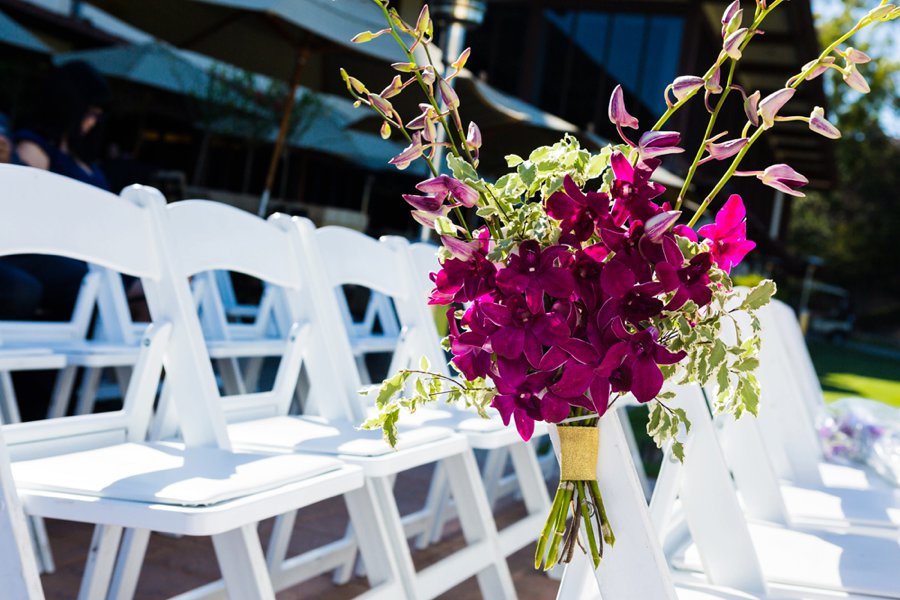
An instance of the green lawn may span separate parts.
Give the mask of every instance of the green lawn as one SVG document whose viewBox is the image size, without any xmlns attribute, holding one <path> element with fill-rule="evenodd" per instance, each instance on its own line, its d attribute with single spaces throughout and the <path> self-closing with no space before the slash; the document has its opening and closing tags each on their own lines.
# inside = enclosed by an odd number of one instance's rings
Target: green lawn
<svg viewBox="0 0 900 600">
<path fill-rule="evenodd" d="M 900 408 L 900 359 L 878 356 L 841 346 L 821 341 L 811 341 L 810 351 L 827 400 L 834 400 L 844 396 L 855 395 L 875 399 Z"/>
</svg>

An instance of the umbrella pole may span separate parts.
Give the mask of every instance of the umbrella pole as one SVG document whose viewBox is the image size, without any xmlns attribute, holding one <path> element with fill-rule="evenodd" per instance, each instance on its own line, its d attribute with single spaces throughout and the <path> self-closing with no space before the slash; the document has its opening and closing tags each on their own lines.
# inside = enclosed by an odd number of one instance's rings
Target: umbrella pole
<svg viewBox="0 0 900 600">
<path fill-rule="evenodd" d="M 295 101 L 296 94 L 303 71 L 310 54 L 310 49 L 307 44 L 297 49 L 293 73 L 278 133 L 266 176 L 265 184 L 257 214 L 263 218 L 267 212 L 278 164 L 286 139 L 289 124 Z"/>
</svg>

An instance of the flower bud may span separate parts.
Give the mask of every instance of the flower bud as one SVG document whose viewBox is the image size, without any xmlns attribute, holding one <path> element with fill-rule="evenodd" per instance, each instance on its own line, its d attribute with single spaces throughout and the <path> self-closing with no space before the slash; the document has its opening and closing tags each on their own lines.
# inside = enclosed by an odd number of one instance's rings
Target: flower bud
<svg viewBox="0 0 900 600">
<path fill-rule="evenodd" d="M 773 126 L 778 113 L 785 104 L 792 98 L 796 91 L 794 88 L 782 88 L 768 96 L 759 103 L 759 114 L 761 118 L 763 128 L 767 129 Z"/>
<path fill-rule="evenodd" d="M 639 123 L 637 119 L 629 114 L 625 108 L 624 93 L 621 85 L 617 85 L 612 94 L 609 106 L 609 120 L 618 127 L 629 127 L 635 129 L 639 128 Z"/>
<path fill-rule="evenodd" d="M 380 134 L 381 138 L 386 140 L 390 138 L 391 132 L 391 128 L 388 122 L 384 121 L 381 126 L 380 130 Z"/>
<path fill-rule="evenodd" d="M 415 160 L 423 155 L 424 148 L 421 142 L 421 133 L 417 132 L 413 134 L 411 144 L 399 154 L 393 157 L 388 163 L 394 165 L 400 170 L 404 170 Z"/>
<path fill-rule="evenodd" d="M 725 39 L 723 47 L 724 50 L 727 55 L 734 60 L 738 60 L 742 57 L 741 46 L 748 33 L 748 29 L 744 28 L 741 28 L 728 35 Z"/>
<path fill-rule="evenodd" d="M 864 94 L 870 92 L 870 88 L 864 77 L 858 71 L 855 62 L 847 66 L 843 73 L 843 80 L 853 89 Z"/>
<path fill-rule="evenodd" d="M 471 49 L 467 47 L 451 65 L 457 72 L 463 69 L 471 53 Z"/>
<path fill-rule="evenodd" d="M 692 76 L 680 76 L 675 79 L 672 85 L 672 91 L 677 100 L 680 101 L 684 100 L 687 96 L 696 90 L 704 86 L 705 82 L 702 77 Z"/>
<path fill-rule="evenodd" d="M 649 218 L 645 224 L 645 233 L 651 242 L 655 243 L 660 241 L 665 233 L 669 231 L 671 227 L 675 224 L 680 217 L 682 213 L 681 211 L 666 211 Z"/>
<path fill-rule="evenodd" d="M 761 95 L 761 91 L 757 90 L 745 98 L 744 103 L 744 110 L 747 117 L 753 126 L 759 126 L 759 117 L 758 108 Z"/>
<path fill-rule="evenodd" d="M 808 183 L 808 179 L 797 172 L 787 164 L 776 164 L 767 168 L 756 176 L 765 184 L 789 195 L 801 197 L 805 196 L 802 192 L 796 191 Z"/>
<path fill-rule="evenodd" d="M 425 84 L 429 86 L 433 84 L 436 78 L 434 69 L 430 64 L 422 69 L 421 76 Z"/>
<path fill-rule="evenodd" d="M 443 102 L 449 109 L 454 110 L 460 106 L 460 102 L 457 94 L 450 84 L 445 79 L 441 78 L 438 82 L 439 91 Z"/>
<path fill-rule="evenodd" d="M 815 67 L 807 77 L 807 80 L 811 80 L 821 75 L 828 70 L 829 66 L 835 63 L 835 56 L 828 56 L 817 62 L 811 61 L 803 66 L 803 71 L 812 68 L 815 64 Z"/>
<path fill-rule="evenodd" d="M 447 196 L 447 192 L 434 196 L 426 196 L 407 194 L 402 195 L 403 199 L 409 203 L 414 209 L 430 213 L 439 213 Z"/>
<path fill-rule="evenodd" d="M 706 149 L 710 157 L 714 160 L 723 160 L 732 157 L 745 147 L 750 140 L 747 138 L 736 138 L 738 139 L 729 140 L 721 143 L 707 142 Z"/>
<path fill-rule="evenodd" d="M 825 137 L 832 139 L 837 139 L 841 137 L 841 132 L 831 123 L 825 118 L 824 108 L 816 106 L 810 115 L 809 126 L 811 130 Z"/>
<path fill-rule="evenodd" d="M 372 106 L 381 113 L 389 116 L 393 114 L 394 110 L 392 104 L 379 95 L 369 93 L 367 98 Z"/>
<path fill-rule="evenodd" d="M 433 23 L 430 14 L 429 7 L 426 3 L 421 10 L 416 23 L 415 31 L 418 36 L 431 36 L 433 33 Z"/>
<path fill-rule="evenodd" d="M 678 147 L 680 140 L 680 133 L 672 131 L 649 131 L 642 134 L 638 144 L 639 151 L 642 157 L 648 158 L 670 154 L 684 152 L 683 148 Z"/>
<path fill-rule="evenodd" d="M 721 76 L 721 70 L 717 66 L 715 70 L 709 79 L 705 83 L 705 87 L 708 92 L 713 94 L 717 94 L 722 92 L 722 87 L 720 82 Z"/>
<path fill-rule="evenodd" d="M 726 9 L 721 19 L 722 29 L 722 37 L 725 38 L 730 33 L 740 27 L 743 12 L 740 5 L 740 0 L 734 0 Z M 729 27 L 735 27 L 729 31 Z M 731 24 L 736 23 L 736 25 Z"/>
<path fill-rule="evenodd" d="M 476 123 L 470 121 L 468 128 L 466 142 L 467 145 L 470 149 L 475 150 L 479 149 L 482 145 L 482 136 L 479 128 Z"/>
<path fill-rule="evenodd" d="M 871 58 L 865 53 L 855 48 L 849 47 L 844 54 L 846 60 L 848 64 L 864 64 L 870 62 Z"/>
</svg>

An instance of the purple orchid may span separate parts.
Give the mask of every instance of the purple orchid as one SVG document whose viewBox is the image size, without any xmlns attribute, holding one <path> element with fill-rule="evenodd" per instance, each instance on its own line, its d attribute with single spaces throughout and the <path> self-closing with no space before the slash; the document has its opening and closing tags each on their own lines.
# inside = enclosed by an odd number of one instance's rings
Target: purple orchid
<svg viewBox="0 0 900 600">
<path fill-rule="evenodd" d="M 746 239 L 746 211 L 741 197 L 735 194 L 731 196 L 717 214 L 714 223 L 702 226 L 697 233 L 707 239 L 713 262 L 726 273 L 730 273 L 731 269 L 742 261 L 746 254 L 756 246 L 755 242 Z"/>
<path fill-rule="evenodd" d="M 430 274 L 435 287 L 429 298 L 429 304 L 446 305 L 456 302 L 468 302 L 473 301 L 493 291 L 496 285 L 497 266 L 486 258 L 491 242 L 484 236 L 488 233 L 484 230 L 479 233 L 479 238 L 467 244 L 472 251 L 469 259 L 451 258 L 443 261 L 439 272 Z"/>
<path fill-rule="evenodd" d="M 497 386 L 498 393 L 494 398 L 491 405 L 500 412 L 501 417 L 507 426 L 514 419 L 518 431 L 523 440 L 529 441 L 534 431 L 534 421 L 538 420 L 558 423 L 569 416 L 569 403 L 545 390 L 553 377 L 552 373 L 540 371 L 528 374 L 526 365 L 521 361 L 511 361 L 500 359 L 497 362 L 497 370 L 492 376 Z"/>
<path fill-rule="evenodd" d="M 450 349 L 453 356 L 452 362 L 467 379 L 471 380 L 488 376 L 492 366 L 492 351 L 488 337 L 492 330 L 478 308 L 477 304 L 473 304 L 466 313 L 460 323 L 467 329 L 461 332 L 452 308 L 447 313 L 449 328 Z"/>
<path fill-rule="evenodd" d="M 464 183 L 447 175 L 443 174 L 421 182 L 415 186 L 420 191 L 432 194 L 448 194 L 462 205 L 466 207 L 471 207 L 476 205 L 479 199 L 479 195 L 476 190 Z"/>
<path fill-rule="evenodd" d="M 612 212 L 614 223 L 618 226 L 622 225 L 628 217 L 634 220 L 646 221 L 660 212 L 661 208 L 651 201 L 665 191 L 664 187 L 649 180 L 651 176 L 660 163 L 658 159 L 646 159 L 633 166 L 623 153 L 616 151 L 611 156 L 610 162 L 615 178 L 611 187 L 611 193 L 615 201 Z"/>
<path fill-rule="evenodd" d="M 490 337 L 492 347 L 497 356 L 512 360 L 520 358 L 524 355 L 532 367 L 537 368 L 544 354 L 543 346 L 552 347 L 562 343 L 568 339 L 571 333 L 567 324 L 563 306 L 549 312 L 541 311 L 534 312 L 522 295 L 511 295 L 503 299 L 502 303 L 482 302 L 480 306 L 485 318 L 497 327 Z"/>
<path fill-rule="evenodd" d="M 563 190 L 555 192 L 548 198 L 546 203 L 548 215 L 560 221 L 560 225 L 564 232 L 573 231 L 576 241 L 583 242 L 590 238 L 600 224 L 612 224 L 609 215 L 609 198 L 606 194 L 598 192 L 582 192 L 570 175 L 566 175 L 563 182 Z"/>
<path fill-rule="evenodd" d="M 651 158 L 664 155 L 684 152 L 684 149 L 678 146 L 680 142 L 681 137 L 678 132 L 668 131 L 648 131 L 641 136 L 638 143 L 638 148 L 640 156 L 644 158 Z"/>
<path fill-rule="evenodd" d="M 599 367 L 600 372 L 615 376 L 614 381 L 620 385 L 613 386 L 621 388 L 624 383 L 639 402 L 644 403 L 651 401 L 658 395 L 665 380 L 658 365 L 675 364 L 687 355 L 684 351 L 673 353 L 658 342 L 659 332 L 652 327 L 630 334 L 619 321 L 613 325 L 621 341 L 610 348 Z"/>
<path fill-rule="evenodd" d="M 684 265 L 684 257 L 675 241 L 667 238 L 663 243 L 667 261 L 656 264 L 656 276 L 666 292 L 676 292 L 666 305 L 664 310 L 673 311 L 679 309 L 689 300 L 693 300 L 698 306 L 704 306 L 710 302 L 712 297 L 712 291 L 709 286 L 710 280 L 708 275 L 712 262 L 711 252 L 703 252 L 691 258 L 687 265 Z"/>
<path fill-rule="evenodd" d="M 661 291 L 659 284 L 654 282 L 638 283 L 635 273 L 618 257 L 605 265 L 601 275 L 601 282 L 602 290 L 609 298 L 604 309 L 608 311 L 613 311 L 632 324 L 637 325 L 661 313 L 663 309 L 663 302 L 654 296 Z"/>
<path fill-rule="evenodd" d="M 552 246 L 542 250 L 538 241 L 528 240 L 521 243 L 517 253 L 510 256 L 508 265 L 497 274 L 496 283 L 500 290 L 507 294 L 524 293 L 529 306 L 535 312 L 543 310 L 545 293 L 556 298 L 566 299 L 572 294 L 575 284 L 573 276 L 567 268 L 573 257 L 564 246 Z"/>
</svg>

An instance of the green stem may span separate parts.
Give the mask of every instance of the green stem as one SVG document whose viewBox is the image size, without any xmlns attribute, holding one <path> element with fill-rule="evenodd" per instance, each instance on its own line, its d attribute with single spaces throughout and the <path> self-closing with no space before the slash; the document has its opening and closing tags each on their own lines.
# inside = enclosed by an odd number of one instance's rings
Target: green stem
<svg viewBox="0 0 900 600">
<path fill-rule="evenodd" d="M 557 513 L 547 558 L 545 562 L 545 570 L 550 570 L 557 564 L 558 560 L 559 546 L 563 538 L 568 514 L 568 510 L 572 497 L 574 489 L 572 482 L 564 482 L 560 487 L 562 497 L 560 505 L 560 509 Z"/>
<path fill-rule="evenodd" d="M 756 31 L 771 11 L 785 0 L 777 0 L 764 10 L 755 14 L 755 18 L 749 29 L 749 33 L 740 46 L 742 51 L 756 33 Z M 660 130 L 672 115 L 698 93 L 700 88 L 689 93 L 685 98 L 671 106 L 666 111 L 651 129 L 651 131 L 656 131 Z M 721 53 L 713 65 L 702 77 L 707 80 L 724 61 L 727 56 Z"/>
<path fill-rule="evenodd" d="M 600 566 L 600 557 L 596 539 L 588 508 L 589 494 L 586 490 L 584 482 L 580 481 L 576 483 L 577 495 L 577 501 L 579 505 L 591 553 L 592 561 L 595 569 Z"/>
<path fill-rule="evenodd" d="M 549 562 L 544 560 L 545 549 L 549 540 L 556 528 L 557 517 L 562 499 L 564 482 L 560 482 L 557 490 L 547 519 L 538 540 L 537 548 L 535 554 L 535 569 L 541 568 L 542 563 Z"/>
<path fill-rule="evenodd" d="M 598 510 L 601 522 L 601 531 L 605 542 L 611 546 L 615 544 L 615 538 L 606 513 L 598 483 L 595 479 L 590 482 L 590 490 L 595 504 Z"/>
<path fill-rule="evenodd" d="M 750 138 L 747 144 L 735 157 L 726 173 L 722 176 L 713 189 L 706 197 L 687 225 L 692 228 L 698 221 L 700 217 L 721 190 L 733 175 L 752 146 L 759 138 L 766 129 L 759 127 Z M 819 62 L 833 53 L 835 49 L 869 24 L 864 17 L 855 26 L 827 47 L 809 67 L 796 76 L 791 78 L 792 82 L 788 87 L 796 89 L 815 69 Z"/>
<path fill-rule="evenodd" d="M 676 202 L 675 210 L 679 210 L 682 206 L 687 189 L 688 189 L 706 149 L 706 144 L 710 137 L 714 128 L 717 118 L 730 92 L 737 61 L 732 60 L 730 64 L 726 85 L 718 101 L 714 110 L 710 116 L 705 132 L 692 163 L 686 176 Z"/>
</svg>

